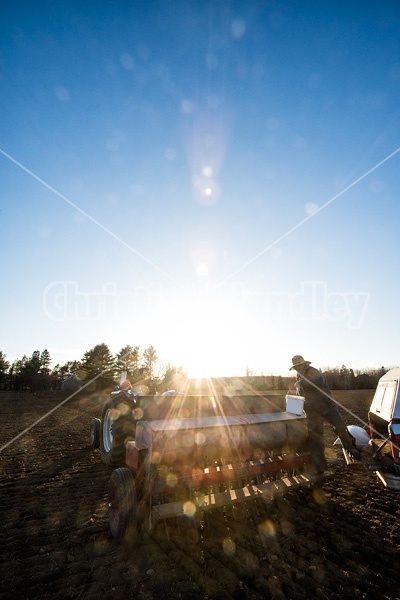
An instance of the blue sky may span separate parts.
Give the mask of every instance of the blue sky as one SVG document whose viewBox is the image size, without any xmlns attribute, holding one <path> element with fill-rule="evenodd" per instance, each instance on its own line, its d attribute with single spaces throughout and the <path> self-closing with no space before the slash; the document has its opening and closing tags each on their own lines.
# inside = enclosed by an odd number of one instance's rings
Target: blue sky
<svg viewBox="0 0 400 600">
<path fill-rule="evenodd" d="M 11 361 L 47 347 L 55 364 L 81 358 L 85 351 L 104 341 L 115 354 L 126 344 L 157 348 L 161 368 L 168 362 L 184 367 L 191 375 L 238 376 L 246 372 L 287 374 L 292 355 L 300 353 L 318 367 L 345 365 L 358 369 L 398 365 L 398 230 L 400 178 L 400 7 L 398 1 L 371 2 L 163 1 L 135 2 L 18 2 L 0 2 L 0 188 L 3 292 L 0 299 L 1 349 Z"/>
</svg>

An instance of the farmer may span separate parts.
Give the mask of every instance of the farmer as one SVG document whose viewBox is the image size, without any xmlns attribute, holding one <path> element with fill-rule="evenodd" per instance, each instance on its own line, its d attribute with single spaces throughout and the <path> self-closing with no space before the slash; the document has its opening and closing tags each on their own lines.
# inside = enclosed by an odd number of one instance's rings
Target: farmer
<svg viewBox="0 0 400 600">
<path fill-rule="evenodd" d="M 323 425 L 325 420 L 332 424 L 344 447 L 354 458 L 360 458 L 360 454 L 355 447 L 355 440 L 349 432 L 332 397 L 325 378 L 319 370 L 310 366 L 311 362 L 306 360 L 300 355 L 292 357 L 292 367 L 289 369 L 297 371 L 296 385 L 295 383 L 297 393 L 305 397 L 305 404 L 304 408 L 307 416 L 309 440 L 309 448 L 313 465 L 317 474 L 323 473 L 327 468 L 327 464 L 324 451 Z"/>
<path fill-rule="evenodd" d="M 130 381 L 126 379 L 120 385 L 120 389 L 125 392 L 127 392 L 132 389 L 132 385 Z"/>
</svg>

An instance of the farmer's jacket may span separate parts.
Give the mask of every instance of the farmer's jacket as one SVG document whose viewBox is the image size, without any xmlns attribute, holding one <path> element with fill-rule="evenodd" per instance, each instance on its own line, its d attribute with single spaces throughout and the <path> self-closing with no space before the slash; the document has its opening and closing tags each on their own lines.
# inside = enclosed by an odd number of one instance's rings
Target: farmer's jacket
<svg viewBox="0 0 400 600">
<path fill-rule="evenodd" d="M 296 381 L 296 388 L 299 394 L 303 395 L 305 398 L 305 410 L 315 410 L 316 412 L 323 413 L 334 405 L 334 402 L 325 395 L 331 396 L 331 393 L 325 378 L 319 370 L 313 367 L 308 366 L 304 374 L 298 373 Z"/>
<path fill-rule="evenodd" d="M 343 419 L 331 394 L 324 376 L 316 369 L 309 366 L 303 375 L 298 374 L 296 385 L 305 398 L 305 410 L 307 415 L 308 425 L 313 429 L 317 424 L 317 429 L 321 424 L 321 420 L 326 420 L 332 424 L 340 438 L 344 448 L 352 452 L 354 439 L 350 436 Z M 312 384 L 317 385 L 316 389 Z"/>
</svg>

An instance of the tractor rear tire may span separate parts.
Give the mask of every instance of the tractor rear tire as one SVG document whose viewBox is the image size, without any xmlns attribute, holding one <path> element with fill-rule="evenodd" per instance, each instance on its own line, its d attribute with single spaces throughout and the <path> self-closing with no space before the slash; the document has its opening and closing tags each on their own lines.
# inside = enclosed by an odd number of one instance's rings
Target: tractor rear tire
<svg viewBox="0 0 400 600">
<path fill-rule="evenodd" d="M 130 405 L 126 399 L 122 396 L 118 396 L 106 401 L 103 408 L 101 423 L 100 448 L 101 456 L 103 463 L 109 466 L 116 467 L 125 465 L 126 446 L 126 442 L 135 438 L 136 424 L 134 416 L 134 406 Z"/>
<path fill-rule="evenodd" d="M 99 448 L 100 443 L 101 423 L 100 419 L 94 418 L 93 418 L 91 422 L 90 429 L 90 444 L 91 448 L 95 449 Z"/>
<path fill-rule="evenodd" d="M 138 535 L 137 520 L 137 495 L 134 477 L 130 469 L 122 467 L 113 471 L 110 479 L 108 493 L 108 515 L 111 534 L 116 541 L 125 541 L 129 543 L 135 543 Z"/>
</svg>

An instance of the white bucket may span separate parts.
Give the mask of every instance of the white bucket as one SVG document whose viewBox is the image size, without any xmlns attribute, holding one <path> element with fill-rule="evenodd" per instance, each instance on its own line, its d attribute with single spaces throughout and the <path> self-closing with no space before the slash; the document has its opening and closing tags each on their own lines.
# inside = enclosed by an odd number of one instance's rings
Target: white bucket
<svg viewBox="0 0 400 600">
<path fill-rule="evenodd" d="M 297 415 L 302 415 L 304 410 L 304 405 L 305 397 L 301 396 L 286 394 L 286 412 Z"/>
</svg>

